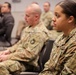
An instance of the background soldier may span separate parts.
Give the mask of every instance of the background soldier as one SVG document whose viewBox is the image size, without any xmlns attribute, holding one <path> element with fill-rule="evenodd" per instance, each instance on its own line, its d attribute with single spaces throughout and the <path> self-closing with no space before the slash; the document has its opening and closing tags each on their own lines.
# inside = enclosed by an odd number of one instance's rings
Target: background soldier
<svg viewBox="0 0 76 75">
<path fill-rule="evenodd" d="M 47 29 L 51 30 L 52 28 L 51 24 L 53 15 L 51 11 L 50 10 L 51 5 L 50 4 L 49 2 L 45 2 L 43 5 L 44 9 L 44 11 L 41 16 L 41 19 L 44 23 L 47 28 Z"/>
</svg>

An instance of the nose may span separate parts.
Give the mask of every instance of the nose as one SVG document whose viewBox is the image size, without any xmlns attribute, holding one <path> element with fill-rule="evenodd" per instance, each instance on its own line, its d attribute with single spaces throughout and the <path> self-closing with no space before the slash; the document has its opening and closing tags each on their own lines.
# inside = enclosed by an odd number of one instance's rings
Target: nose
<svg viewBox="0 0 76 75">
<path fill-rule="evenodd" d="M 26 15 L 24 19 L 27 20 Z"/>
<path fill-rule="evenodd" d="M 55 21 L 55 15 L 52 19 L 52 21 L 56 22 Z"/>
</svg>

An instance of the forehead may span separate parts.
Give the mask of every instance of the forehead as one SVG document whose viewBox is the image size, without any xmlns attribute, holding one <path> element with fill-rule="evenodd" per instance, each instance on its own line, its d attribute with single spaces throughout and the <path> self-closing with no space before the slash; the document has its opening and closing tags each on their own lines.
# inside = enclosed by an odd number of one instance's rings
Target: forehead
<svg viewBox="0 0 76 75">
<path fill-rule="evenodd" d="M 48 6 L 50 5 L 46 2 L 45 4 L 44 2 L 44 6 Z"/>
<path fill-rule="evenodd" d="M 1 6 L 3 7 L 8 7 L 8 3 L 7 5 L 6 3 Z"/>
<path fill-rule="evenodd" d="M 33 14 L 31 12 L 26 10 L 25 13 L 26 16 L 31 16 Z"/>
<path fill-rule="evenodd" d="M 62 13 L 63 12 L 63 8 L 61 6 L 57 5 L 58 6 L 55 6 L 54 12 Z"/>
<path fill-rule="evenodd" d="M 33 8 L 32 7 L 28 7 L 27 9 L 26 7 L 25 13 L 29 14 L 33 14 L 35 12 Z"/>
<path fill-rule="evenodd" d="M 30 11 L 31 13 L 32 7 L 26 7 L 26 10 L 24 11 L 29 12 Z"/>
<path fill-rule="evenodd" d="M 26 9 L 25 12 L 25 14 L 31 14 L 31 9 Z"/>
</svg>

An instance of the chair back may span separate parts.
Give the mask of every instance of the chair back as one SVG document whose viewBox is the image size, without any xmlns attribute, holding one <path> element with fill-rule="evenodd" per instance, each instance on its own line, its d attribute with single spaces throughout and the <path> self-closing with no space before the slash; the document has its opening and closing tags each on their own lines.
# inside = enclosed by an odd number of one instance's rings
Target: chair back
<svg viewBox="0 0 76 75">
<path fill-rule="evenodd" d="M 55 40 L 48 40 L 45 45 L 43 49 L 40 54 L 40 57 L 38 62 L 40 67 L 40 71 L 42 71 L 44 67 L 44 65 L 48 60 L 50 56 L 50 52 L 51 53 L 54 41 Z"/>
</svg>

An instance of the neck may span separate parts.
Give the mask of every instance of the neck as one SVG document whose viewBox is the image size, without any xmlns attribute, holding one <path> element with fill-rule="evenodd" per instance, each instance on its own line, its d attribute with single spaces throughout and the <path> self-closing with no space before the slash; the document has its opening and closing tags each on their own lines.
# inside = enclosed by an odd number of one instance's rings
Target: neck
<svg viewBox="0 0 76 75">
<path fill-rule="evenodd" d="M 68 36 L 73 29 L 76 28 L 76 25 L 73 25 L 73 26 L 64 31 L 63 31 L 65 36 Z"/>
<path fill-rule="evenodd" d="M 38 21 L 36 22 L 32 25 L 33 29 L 36 25 L 37 27 L 37 24 L 40 22 Z"/>
</svg>

